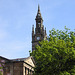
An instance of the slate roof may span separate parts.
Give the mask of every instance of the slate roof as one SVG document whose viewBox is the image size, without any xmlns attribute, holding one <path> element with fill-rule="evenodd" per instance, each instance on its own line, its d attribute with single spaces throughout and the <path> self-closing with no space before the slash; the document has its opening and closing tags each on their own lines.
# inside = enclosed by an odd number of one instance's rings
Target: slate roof
<svg viewBox="0 0 75 75">
<path fill-rule="evenodd" d="M 13 61 L 23 61 L 28 59 L 29 57 L 25 58 L 23 58 L 11 59 Z"/>
</svg>

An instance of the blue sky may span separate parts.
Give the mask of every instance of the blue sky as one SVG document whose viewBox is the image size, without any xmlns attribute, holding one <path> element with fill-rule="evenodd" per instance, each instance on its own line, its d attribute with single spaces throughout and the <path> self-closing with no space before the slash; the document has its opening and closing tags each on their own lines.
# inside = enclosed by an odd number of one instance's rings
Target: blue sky
<svg viewBox="0 0 75 75">
<path fill-rule="evenodd" d="M 65 26 L 71 29 L 72 30 L 74 30 L 75 28 L 75 0 L 0 0 L 0 56 L 3 56 L 10 59 L 14 58 L 18 58 L 27 57 L 29 56 L 29 50 L 33 49 L 32 48 L 31 42 L 32 36 L 31 38 L 32 28 L 33 23 L 36 27 L 35 22 L 35 18 L 37 13 L 38 5 L 39 3 L 41 12 L 44 22 L 43 23 L 47 30 L 47 35 L 49 35 L 49 30 L 51 30 L 53 28 L 57 29 L 62 30 L 64 29 L 64 25 Z"/>
</svg>

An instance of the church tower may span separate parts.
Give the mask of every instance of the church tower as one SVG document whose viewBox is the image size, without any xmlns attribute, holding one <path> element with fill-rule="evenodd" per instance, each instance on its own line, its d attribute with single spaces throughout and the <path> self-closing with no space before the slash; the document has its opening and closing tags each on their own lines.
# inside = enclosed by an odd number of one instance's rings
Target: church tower
<svg viewBox="0 0 75 75">
<path fill-rule="evenodd" d="M 35 19 L 36 21 L 36 27 L 34 32 L 34 26 L 33 24 L 32 31 L 32 51 L 35 50 L 35 46 L 40 42 L 38 41 L 46 40 L 47 39 L 46 28 L 44 30 L 43 20 L 41 14 L 39 4 L 38 7 L 38 11 Z"/>
</svg>

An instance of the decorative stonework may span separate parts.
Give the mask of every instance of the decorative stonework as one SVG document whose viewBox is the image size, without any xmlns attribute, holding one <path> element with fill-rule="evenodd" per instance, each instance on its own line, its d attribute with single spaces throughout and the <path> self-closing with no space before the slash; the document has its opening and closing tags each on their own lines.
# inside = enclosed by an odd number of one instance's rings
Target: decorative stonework
<svg viewBox="0 0 75 75">
<path fill-rule="evenodd" d="M 44 29 L 43 21 L 40 10 L 40 7 L 38 5 L 38 11 L 35 19 L 36 21 L 36 27 L 34 31 L 34 26 L 33 24 L 32 31 L 32 51 L 35 50 L 35 46 L 40 42 L 38 41 L 46 40 L 47 39 L 46 28 Z"/>
</svg>

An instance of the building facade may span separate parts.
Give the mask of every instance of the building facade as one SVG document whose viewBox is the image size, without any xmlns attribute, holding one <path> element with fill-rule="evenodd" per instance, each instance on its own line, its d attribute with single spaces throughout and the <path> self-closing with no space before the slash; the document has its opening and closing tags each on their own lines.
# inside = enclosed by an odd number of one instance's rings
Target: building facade
<svg viewBox="0 0 75 75">
<path fill-rule="evenodd" d="M 3 73 L 2 71 L 3 75 L 33 75 L 34 71 L 34 66 L 35 68 L 34 61 L 33 57 L 24 58 L 12 59 L 12 60 L 5 58 L 1 56 L 0 57 L 0 65 L 4 68 L 2 69 Z"/>
</svg>

